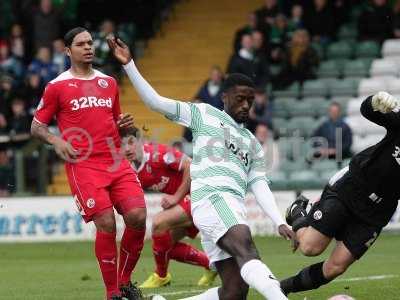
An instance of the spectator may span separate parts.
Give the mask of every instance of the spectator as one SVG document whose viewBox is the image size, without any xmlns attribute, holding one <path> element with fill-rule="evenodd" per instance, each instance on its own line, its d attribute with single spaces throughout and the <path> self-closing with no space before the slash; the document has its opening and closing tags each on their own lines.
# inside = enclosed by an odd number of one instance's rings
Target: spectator
<svg viewBox="0 0 400 300">
<path fill-rule="evenodd" d="M 10 54 L 9 47 L 7 43 L 3 41 L 4 42 L 0 42 L 0 73 L 6 73 L 12 76 L 17 80 L 21 79 L 23 75 L 23 66 L 21 62 Z"/>
<path fill-rule="evenodd" d="M 115 34 L 115 24 L 110 20 L 104 20 L 100 27 L 100 32 L 94 35 L 94 39 L 95 57 L 94 64 L 101 69 L 104 73 L 108 74 L 112 74 L 117 77 L 118 77 L 120 66 L 114 58 L 110 51 L 107 41 L 106 42 L 107 37 Z M 124 36 L 124 32 L 119 32 L 118 35 L 122 40 L 128 40 L 128 38 Z"/>
<path fill-rule="evenodd" d="M 391 37 L 393 32 L 392 28 L 393 16 L 392 12 L 386 0 L 371 0 L 370 3 L 364 10 L 361 14 L 358 22 L 359 38 L 365 40 L 375 40 L 381 42 Z"/>
<path fill-rule="evenodd" d="M 184 153 L 184 146 L 182 141 L 178 140 L 173 142 L 172 141 L 171 147 L 176 150 L 182 152 L 180 153 Z"/>
<path fill-rule="evenodd" d="M 29 73 L 26 78 L 23 86 L 21 92 L 22 97 L 25 99 L 26 103 L 27 110 L 31 116 L 32 114 L 33 116 L 34 111 L 37 107 L 41 98 L 43 91 L 44 87 L 42 83 L 41 84 L 41 79 L 39 75 L 36 73 Z"/>
<path fill-rule="evenodd" d="M 349 21 L 353 21 L 354 20 L 349 20 L 350 14 L 352 10 L 352 8 L 358 6 L 357 1 L 360 2 L 360 0 L 354 1 L 338 0 L 334 0 L 332 4 L 335 23 L 335 30 L 338 30 L 341 25 Z"/>
<path fill-rule="evenodd" d="M 280 157 L 278 144 L 274 141 L 272 132 L 271 132 L 270 128 L 267 124 L 263 123 L 259 123 L 256 127 L 255 132 L 255 138 L 259 141 L 263 148 L 266 162 L 266 173 L 269 174 L 278 170 L 280 165 Z"/>
<path fill-rule="evenodd" d="M 288 27 L 290 32 L 294 32 L 295 30 L 300 29 L 304 27 L 303 12 L 303 8 L 300 4 L 296 4 L 292 6 L 291 13 L 291 17 L 288 22 Z"/>
<path fill-rule="evenodd" d="M 18 97 L 17 97 L 12 100 L 11 107 L 11 116 L 8 123 L 9 123 L 10 134 L 12 135 L 19 134 L 25 134 L 30 132 L 31 118 L 26 113 L 24 100 Z"/>
<path fill-rule="evenodd" d="M 267 58 L 270 56 L 268 43 L 265 41 L 265 37 L 263 33 L 259 30 L 254 30 L 252 33 L 253 46 L 253 50 L 256 56 L 263 56 Z"/>
<path fill-rule="evenodd" d="M 281 12 L 279 8 L 277 0 L 265 0 L 264 2 L 264 6 L 261 8 L 255 11 L 255 12 L 257 19 L 257 23 L 260 25 L 267 25 L 271 26 L 274 24 L 274 20 L 277 15 Z"/>
<path fill-rule="evenodd" d="M 65 52 L 65 45 L 63 40 L 62 39 L 58 39 L 53 42 L 53 56 L 52 60 L 53 64 L 57 66 L 57 74 L 60 74 L 65 71 L 70 67 L 69 59 Z"/>
<path fill-rule="evenodd" d="M 2 0 L 0 3 L 0 39 L 6 36 L 6 35 L 15 19 L 15 15 L 13 13 L 13 8 L 14 2 L 18 2 L 17 1 L 7 0 L 9 1 Z"/>
<path fill-rule="evenodd" d="M 2 112 L 6 117 L 9 115 L 10 105 L 11 101 L 15 95 L 15 90 L 13 87 L 13 78 L 7 75 L 3 75 L 0 79 L 0 112 Z"/>
<path fill-rule="evenodd" d="M 241 49 L 241 44 L 242 36 L 246 34 L 252 34 L 252 32 L 258 29 L 257 22 L 257 18 L 255 14 L 256 13 L 250 13 L 248 17 L 248 23 L 236 31 L 234 39 L 234 51 L 237 52 Z M 265 32 L 261 30 L 261 31 L 265 37 Z"/>
<path fill-rule="evenodd" d="M 319 58 L 317 53 L 311 46 L 308 32 L 302 29 L 294 32 L 292 38 L 290 46 L 286 50 L 282 59 L 282 69 L 274 81 L 274 88 L 280 89 L 288 86 L 294 82 L 297 81 L 301 83 L 305 80 L 315 78 L 316 69 L 319 63 Z"/>
<path fill-rule="evenodd" d="M 33 45 L 35 51 L 42 47 L 46 47 L 51 48 L 52 42 L 56 39 L 60 37 L 61 29 L 62 12 L 64 7 L 68 2 L 67 0 L 63 1 L 64 5 L 57 6 L 59 8 L 54 8 L 51 0 L 40 0 L 38 7 L 31 7 L 31 1 L 25 1 L 24 9 L 26 14 L 31 17 L 33 30 L 32 35 Z"/>
<path fill-rule="evenodd" d="M 2 113 L 0 113 L 0 135 L 4 135 L 8 134 L 8 129 L 7 131 L 8 126 L 7 125 L 7 121 L 5 115 Z"/>
<path fill-rule="evenodd" d="M 16 23 L 12 25 L 9 38 L 9 44 L 11 55 L 21 61 L 25 61 L 25 51 L 26 43 L 25 38 L 22 27 L 20 24 Z"/>
<path fill-rule="evenodd" d="M 266 57 L 261 54 L 256 54 L 254 53 L 252 36 L 247 34 L 242 36 L 241 48 L 238 53 L 235 53 L 230 59 L 227 70 L 228 73 L 241 73 L 246 75 L 253 79 L 257 86 L 265 86 L 268 80 L 269 74 L 269 69 Z"/>
<path fill-rule="evenodd" d="M 4 148 L 3 145 L 0 151 L 0 197 L 5 197 L 9 195 L 12 190 L 13 184 L 13 169 L 7 152 Z"/>
<path fill-rule="evenodd" d="M 249 118 L 248 122 L 247 127 L 251 132 L 255 132 L 255 130 L 258 124 L 261 123 L 265 124 L 271 128 L 272 128 L 272 119 L 273 111 L 271 103 L 270 103 L 265 89 L 261 88 L 257 88 L 255 91 L 255 98 L 252 106 L 249 112 Z"/>
<path fill-rule="evenodd" d="M 312 36 L 313 41 L 320 42 L 324 44 L 328 43 L 332 38 L 334 34 L 335 30 L 335 24 L 334 13 L 332 9 L 327 0 L 314 0 L 312 7 L 308 10 L 306 10 L 305 19 L 305 27 Z"/>
<path fill-rule="evenodd" d="M 31 63 L 28 68 L 29 73 L 36 73 L 40 75 L 41 81 L 45 84 L 46 84 L 57 76 L 57 71 L 58 71 L 57 67 L 52 61 L 51 53 L 49 48 L 46 47 L 42 47 L 38 49 L 38 51 L 36 57 Z"/>
<path fill-rule="evenodd" d="M 275 21 L 271 29 L 270 34 L 270 40 L 271 48 L 275 49 L 276 48 L 283 49 L 286 44 L 289 35 L 288 24 L 286 16 L 282 14 L 278 14 L 275 19 Z"/>
<path fill-rule="evenodd" d="M 339 153 L 336 152 L 341 150 L 341 157 L 344 158 L 351 157 L 352 133 L 351 129 L 341 116 L 341 106 L 335 102 L 330 105 L 328 115 L 328 119 L 319 126 L 316 130 L 313 135 L 314 139 L 315 138 L 323 139 L 315 142 L 314 145 L 317 149 L 314 154 L 314 157 L 322 157 L 331 159 L 335 159 Z M 340 133 L 342 138 L 341 143 L 341 149 L 336 149 L 338 148 L 336 136 Z"/>
<path fill-rule="evenodd" d="M 209 79 L 205 82 L 198 92 L 195 98 L 200 100 L 205 103 L 207 103 L 221 110 L 223 109 L 222 94 L 222 90 L 221 90 L 223 79 L 223 73 L 219 66 L 213 66 L 210 71 L 210 75 Z"/>
<path fill-rule="evenodd" d="M 400 1 L 396 1 L 393 7 L 393 34 L 394 38 L 400 38 Z"/>
</svg>

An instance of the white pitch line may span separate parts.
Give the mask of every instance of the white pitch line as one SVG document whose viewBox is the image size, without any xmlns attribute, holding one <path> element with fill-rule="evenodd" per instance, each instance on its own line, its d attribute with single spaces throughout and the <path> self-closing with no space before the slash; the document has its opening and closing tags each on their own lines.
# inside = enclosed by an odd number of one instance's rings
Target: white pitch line
<svg viewBox="0 0 400 300">
<path fill-rule="evenodd" d="M 349 282 L 362 281 L 377 280 L 381 280 L 391 278 L 396 278 L 400 276 L 400 275 L 377 275 L 373 276 L 359 277 L 348 278 L 344 278 L 335 280 L 334 282 Z M 191 294 L 200 293 L 205 291 L 205 289 L 197 289 L 193 290 L 187 290 L 172 292 L 160 293 L 159 295 L 165 296 L 169 296 L 187 294 Z M 144 296 L 146 297 L 151 297 L 158 294 L 151 293 L 153 294 L 148 294 Z"/>
<path fill-rule="evenodd" d="M 172 292 L 168 292 L 156 294 L 152 293 L 152 294 L 143 295 L 146 297 L 151 297 L 155 295 L 159 295 L 166 296 L 173 295 L 190 294 L 200 293 L 205 291 L 207 289 L 197 289 L 193 290 L 188 290 Z"/>
<path fill-rule="evenodd" d="M 381 280 L 391 278 L 396 278 L 400 276 L 398 275 L 378 275 L 374 276 L 358 277 L 349 278 L 346 278 L 335 280 L 335 282 L 345 282 L 362 281 L 377 280 Z"/>
</svg>

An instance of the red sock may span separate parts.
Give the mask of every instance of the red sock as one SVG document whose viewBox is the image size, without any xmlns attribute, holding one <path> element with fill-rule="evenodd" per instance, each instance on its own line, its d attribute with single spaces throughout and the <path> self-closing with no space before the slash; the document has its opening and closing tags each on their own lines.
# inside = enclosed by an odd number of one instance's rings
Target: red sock
<svg viewBox="0 0 400 300">
<path fill-rule="evenodd" d="M 119 295 L 120 291 L 118 286 L 117 267 L 117 256 L 116 233 L 114 232 L 112 233 L 97 231 L 96 235 L 95 246 L 95 252 L 106 288 L 107 294 L 107 300 L 114 294 Z"/>
<path fill-rule="evenodd" d="M 126 227 L 120 244 L 120 250 L 119 267 L 118 272 L 119 284 L 121 285 L 127 284 L 130 280 L 132 272 L 135 267 L 138 260 L 140 256 L 141 251 L 143 247 L 143 243 L 145 234 L 145 229 L 139 230 L 135 229 Z"/>
<path fill-rule="evenodd" d="M 156 265 L 156 273 L 161 277 L 165 277 L 167 274 L 169 260 L 169 256 L 168 254 L 172 247 L 172 239 L 169 232 L 167 232 L 160 235 L 154 235 L 152 236 L 153 242 L 153 254 L 155 259 Z"/>
<path fill-rule="evenodd" d="M 209 261 L 205 253 L 197 249 L 191 245 L 179 242 L 178 243 L 177 242 L 169 253 L 169 258 L 181 262 L 194 265 L 198 265 L 208 269 L 209 267 Z"/>
</svg>

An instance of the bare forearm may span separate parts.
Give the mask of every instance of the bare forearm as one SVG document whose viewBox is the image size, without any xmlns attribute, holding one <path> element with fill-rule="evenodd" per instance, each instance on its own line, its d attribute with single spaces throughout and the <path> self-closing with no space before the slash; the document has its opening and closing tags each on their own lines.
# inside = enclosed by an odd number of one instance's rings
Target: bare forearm
<svg viewBox="0 0 400 300">
<path fill-rule="evenodd" d="M 31 132 L 32 136 L 33 136 L 48 144 L 54 144 L 54 142 L 57 138 L 58 137 L 51 133 L 50 132 L 47 125 L 38 123 L 39 122 L 33 121 L 32 120 L 31 128 Z"/>
<path fill-rule="evenodd" d="M 190 186 L 191 182 L 190 173 L 190 161 L 189 159 L 185 159 L 185 160 L 183 163 L 183 171 L 182 182 L 180 186 L 178 188 L 175 194 L 176 198 L 181 199 L 190 192 Z"/>
</svg>

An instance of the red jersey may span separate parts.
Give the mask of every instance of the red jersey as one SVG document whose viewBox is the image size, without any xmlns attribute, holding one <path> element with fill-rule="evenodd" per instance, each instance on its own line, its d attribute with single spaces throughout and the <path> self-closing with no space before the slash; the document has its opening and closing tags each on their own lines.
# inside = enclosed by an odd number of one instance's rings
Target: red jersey
<svg viewBox="0 0 400 300">
<path fill-rule="evenodd" d="M 174 194 L 182 183 L 183 173 L 181 169 L 182 168 L 183 154 L 175 149 L 163 144 L 144 144 L 143 148 L 144 150 L 142 163 L 137 170 L 139 180 L 144 190 L 145 189 L 149 189 L 168 194 Z"/>
<path fill-rule="evenodd" d="M 116 122 L 121 111 L 120 108 L 118 87 L 115 79 L 96 70 L 91 78 L 85 79 L 74 77 L 70 71 L 66 71 L 50 82 L 47 85 L 39 105 L 35 113 L 34 118 L 36 122 L 47 124 L 55 117 L 63 139 L 69 142 L 79 153 L 78 157 L 75 161 L 84 164 L 113 163 L 113 159 L 112 152 L 120 153 L 119 152 L 121 142 Z"/>
</svg>

